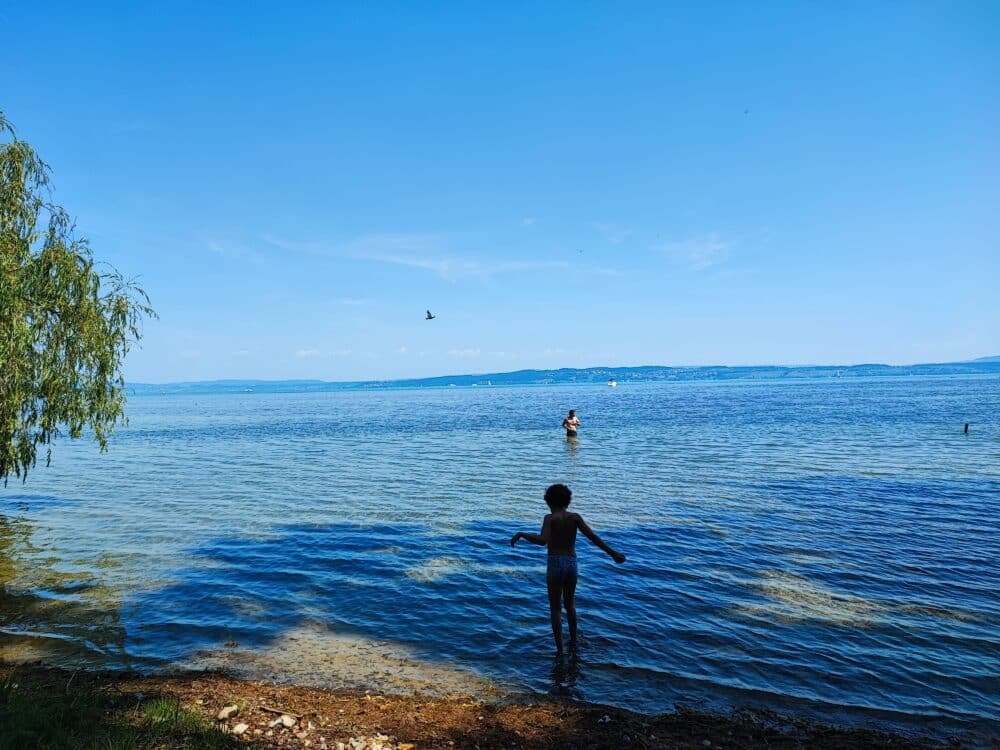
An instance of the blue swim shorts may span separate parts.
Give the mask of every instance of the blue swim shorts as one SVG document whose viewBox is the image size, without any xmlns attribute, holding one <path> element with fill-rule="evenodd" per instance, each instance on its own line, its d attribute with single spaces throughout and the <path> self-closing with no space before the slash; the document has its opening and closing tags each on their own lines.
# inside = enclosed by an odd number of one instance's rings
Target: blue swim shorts
<svg viewBox="0 0 1000 750">
<path fill-rule="evenodd" d="M 577 556 L 548 555 L 547 560 L 547 573 L 546 578 L 548 582 L 564 585 L 568 583 L 576 583 L 578 575 Z"/>
</svg>

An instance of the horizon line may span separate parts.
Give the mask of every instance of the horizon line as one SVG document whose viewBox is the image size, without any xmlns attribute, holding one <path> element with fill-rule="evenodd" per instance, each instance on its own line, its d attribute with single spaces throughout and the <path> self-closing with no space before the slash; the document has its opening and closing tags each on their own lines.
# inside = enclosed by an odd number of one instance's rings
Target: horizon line
<svg viewBox="0 0 1000 750">
<path fill-rule="evenodd" d="M 157 383 L 137 381 L 125 381 L 125 386 L 157 386 L 243 382 L 266 383 L 302 383 L 345 384 L 390 383 L 450 378 L 482 377 L 508 375 L 531 372 L 555 372 L 559 371 L 582 372 L 592 370 L 614 370 L 623 371 L 654 368 L 674 370 L 768 368 L 802 369 L 813 368 L 850 369 L 860 367 L 880 367 L 897 368 L 954 365 L 1000 362 L 1000 354 L 971 359 L 942 362 L 920 362 L 895 365 L 877 362 L 861 362 L 853 364 L 770 364 L 710 365 L 669 365 L 657 364 L 612 366 L 608 365 L 598 365 L 583 367 L 523 368 L 518 370 L 443 374 L 414 377 L 380 378 L 371 378 L 355 380 L 327 380 L 312 378 L 282 378 L 270 379 L 249 377 L 170 381 Z"/>
</svg>

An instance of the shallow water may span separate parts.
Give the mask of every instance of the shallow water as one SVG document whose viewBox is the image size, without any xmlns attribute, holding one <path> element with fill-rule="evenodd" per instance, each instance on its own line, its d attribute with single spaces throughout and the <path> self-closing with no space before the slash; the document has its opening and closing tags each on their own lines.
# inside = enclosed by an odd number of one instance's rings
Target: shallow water
<svg viewBox="0 0 1000 750">
<path fill-rule="evenodd" d="M 401 391 L 133 397 L 130 422 L 103 456 L 90 444 L 56 444 L 52 465 L 0 491 L 0 657 L 42 657 L 62 664 L 143 667 L 228 664 L 249 673 L 320 684 L 467 690 L 485 682 L 657 711 L 679 704 L 704 707 L 764 706 L 843 723 L 989 735 L 1000 728 L 1000 378 L 939 377 L 552 387 L 482 388 Z M 580 658 L 553 662 L 544 589 L 544 551 L 525 543 L 512 551 L 507 541 L 515 530 L 537 530 L 545 509 L 540 495 L 555 480 L 572 485 L 575 509 L 630 559 L 620 567 L 581 538 Z M 558 426 L 567 408 L 576 408 L 583 422 L 579 442 L 568 444 Z"/>
</svg>

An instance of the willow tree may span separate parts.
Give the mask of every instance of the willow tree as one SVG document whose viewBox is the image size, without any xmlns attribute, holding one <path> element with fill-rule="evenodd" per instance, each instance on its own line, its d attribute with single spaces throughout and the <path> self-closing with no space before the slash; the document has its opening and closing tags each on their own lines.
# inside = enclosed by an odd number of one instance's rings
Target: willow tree
<svg viewBox="0 0 1000 750">
<path fill-rule="evenodd" d="M 18 139 L 0 110 L 0 476 L 5 484 L 11 475 L 24 479 L 35 465 L 40 447 L 45 451 L 47 465 L 51 460 L 51 441 L 63 434 L 75 439 L 91 433 L 103 452 L 115 427 L 124 422 L 125 385 L 121 365 L 131 345 L 140 340 L 142 318 L 155 315 L 143 290 L 111 268 L 98 270 L 86 239 L 76 237 L 67 212 L 50 201 L 50 169 L 27 143 Z"/>
</svg>

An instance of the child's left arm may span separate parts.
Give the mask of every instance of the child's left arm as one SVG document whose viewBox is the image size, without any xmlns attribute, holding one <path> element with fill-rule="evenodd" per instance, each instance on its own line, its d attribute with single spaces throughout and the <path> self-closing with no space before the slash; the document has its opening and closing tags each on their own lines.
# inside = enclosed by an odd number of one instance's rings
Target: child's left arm
<svg viewBox="0 0 1000 750">
<path fill-rule="evenodd" d="M 543 547 L 549 543 L 550 535 L 549 516 L 545 516 L 540 534 L 536 534 L 525 532 L 517 532 L 511 539 L 511 546 L 514 547 L 518 541 L 522 538 L 532 543 Z"/>
<path fill-rule="evenodd" d="M 577 514 L 578 529 L 596 546 L 611 556 L 614 561 L 618 564 L 623 563 L 626 559 L 625 555 L 618 552 L 613 549 L 602 540 L 589 526 L 582 517 Z"/>
</svg>

